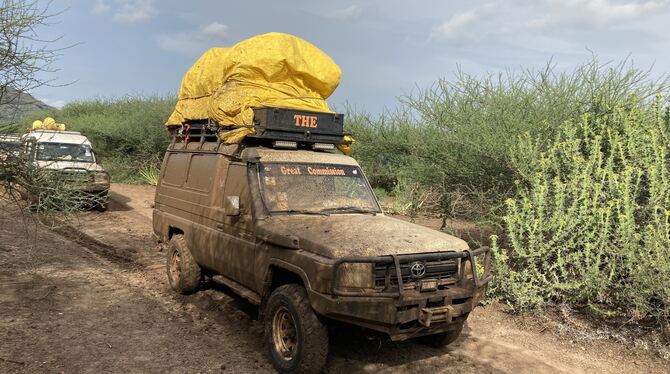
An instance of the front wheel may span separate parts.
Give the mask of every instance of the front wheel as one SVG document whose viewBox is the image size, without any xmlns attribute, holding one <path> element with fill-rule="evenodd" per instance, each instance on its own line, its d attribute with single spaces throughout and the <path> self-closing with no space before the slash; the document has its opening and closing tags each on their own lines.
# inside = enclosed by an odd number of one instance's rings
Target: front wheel
<svg viewBox="0 0 670 374">
<path fill-rule="evenodd" d="M 265 338 L 268 345 L 273 365 L 277 371 L 284 373 L 292 372 L 309 373 L 317 373 L 322 371 L 325 365 L 328 351 L 328 334 L 327 327 L 315 313 L 309 302 L 306 291 L 301 285 L 289 284 L 277 288 L 271 295 L 267 303 L 264 323 L 265 327 Z"/>
<path fill-rule="evenodd" d="M 108 191 L 104 191 L 106 192 L 101 193 L 97 196 L 96 197 L 94 201 L 94 209 L 99 212 L 104 212 L 108 210 L 109 204 L 109 198 Z"/>
<path fill-rule="evenodd" d="M 95 210 L 102 213 L 107 211 L 109 206 L 109 202 L 108 201 L 104 201 L 102 202 L 98 202 L 95 206 Z"/>
</svg>

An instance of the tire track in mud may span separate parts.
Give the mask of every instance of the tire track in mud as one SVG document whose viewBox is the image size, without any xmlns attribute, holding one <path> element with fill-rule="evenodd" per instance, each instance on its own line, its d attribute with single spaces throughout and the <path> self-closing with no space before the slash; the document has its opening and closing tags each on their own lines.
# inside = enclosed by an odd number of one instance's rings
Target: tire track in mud
<svg viewBox="0 0 670 374">
<path fill-rule="evenodd" d="M 120 232 L 102 236 L 92 231 L 97 216 L 92 219 L 82 220 L 85 224 L 77 226 L 65 224 L 57 226 L 53 230 L 62 237 L 76 242 L 101 260 L 119 267 L 120 272 L 115 274 L 124 288 L 140 293 L 146 298 L 159 303 L 174 323 L 192 324 L 193 328 L 215 336 L 220 335 L 232 339 L 234 350 L 249 360 L 234 360 L 224 365 L 235 371 L 252 365 L 256 371 L 273 371 L 264 344 L 262 322 L 257 320 L 258 308 L 236 294 L 225 286 L 214 283 L 204 283 L 199 291 L 190 295 L 180 295 L 173 292 L 167 284 L 162 253 L 136 250 L 127 253 L 112 241 L 123 236 L 123 227 L 116 227 Z M 339 373 L 412 371 L 418 368 L 427 369 L 433 365 L 430 360 L 426 363 L 416 362 L 439 355 L 439 351 L 422 348 L 413 342 L 394 343 L 370 340 L 368 335 L 355 328 L 341 327 L 334 332 L 331 344 L 331 355 L 327 368 L 328 372 Z M 456 371 L 463 372 L 466 366 L 463 360 L 455 360 L 459 365 L 452 366 L 449 372 Z M 150 243 L 137 243 L 142 247 L 147 247 Z M 479 365 L 477 371 L 482 372 L 483 367 Z M 404 364 L 413 363 L 403 368 Z"/>
<path fill-rule="evenodd" d="M 255 372 L 272 372 L 272 367 L 263 349 L 262 326 L 255 319 L 257 313 L 255 307 L 225 287 L 214 283 L 204 283 L 198 292 L 190 295 L 180 295 L 171 290 L 167 284 L 163 254 L 156 251 L 143 253 L 138 250 L 127 251 L 127 245 L 114 245 L 113 240 L 122 236 L 123 230 L 107 237 L 96 237 L 86 225 L 63 224 L 50 229 L 55 233 L 80 245 L 100 260 L 118 268 L 115 277 L 120 280 L 118 285 L 130 292 L 137 292 L 144 298 L 160 304 L 170 322 L 189 325 L 189 331 L 208 335 L 211 340 L 221 335 L 233 339 L 220 342 L 215 346 L 224 351 L 236 351 L 220 368 L 247 371 L 251 368 Z M 139 243 L 146 247 L 154 243 Z"/>
<path fill-rule="evenodd" d="M 135 269 L 141 269 L 145 267 L 142 263 L 136 262 L 132 255 L 119 250 L 113 246 L 96 239 L 70 224 L 65 224 L 50 228 L 50 230 L 69 240 L 110 261 L 120 266 Z"/>
<path fill-rule="evenodd" d="M 86 226 L 61 225 L 55 229 L 58 234 L 81 245 L 94 254 L 120 267 L 123 271 L 117 274 L 126 287 L 141 293 L 146 298 L 158 302 L 175 323 L 193 324 L 193 328 L 214 336 L 221 335 L 232 339 L 235 351 L 250 360 L 239 360 L 226 363 L 226 367 L 235 371 L 253 365 L 255 371 L 273 371 L 264 344 L 262 322 L 257 320 L 258 308 L 236 294 L 226 287 L 215 283 L 204 283 L 199 291 L 190 295 L 178 295 L 168 288 L 163 262 L 163 254 L 158 252 L 146 253 L 136 250 L 128 253 L 111 242 L 123 233 L 96 238 Z M 381 340 L 354 327 L 337 326 L 331 329 L 331 353 L 326 369 L 329 373 L 361 373 L 378 372 L 387 373 L 425 371 L 472 373 L 489 373 L 496 372 L 487 364 L 478 363 L 461 354 L 453 355 L 448 351 L 429 348 L 412 341 L 396 342 Z M 146 248 L 149 243 L 137 243 Z M 444 366 L 445 359 L 449 361 L 449 366 Z"/>
<path fill-rule="evenodd" d="M 168 371 L 192 371 L 201 372 L 225 370 L 236 372 L 271 372 L 272 368 L 264 348 L 262 324 L 256 320 L 257 308 L 224 287 L 207 285 L 195 294 L 185 296 L 176 294 L 167 286 L 164 255 L 156 251 L 151 237 L 150 208 L 146 201 L 152 198 L 152 191 L 135 191 L 139 186 L 115 186 L 117 196 L 124 197 L 124 207 L 113 203 L 106 214 L 84 213 L 79 218 L 79 224 L 64 224 L 54 230 L 62 237 L 79 244 L 106 267 L 117 283 L 109 290 L 115 290 L 117 297 L 139 297 L 146 304 L 156 304 L 154 320 L 168 330 L 165 334 L 166 339 L 181 348 L 180 352 L 196 357 L 181 365 L 170 367 Z M 396 342 L 372 340 L 355 329 L 334 329 L 331 341 L 331 352 L 326 372 L 344 374 L 378 372 L 502 373 L 609 372 L 617 368 L 623 371 L 665 372 L 663 364 L 643 358 L 612 344 L 581 347 L 573 345 L 564 338 L 558 338 L 549 330 L 543 333 L 530 328 L 519 327 L 519 318 L 504 314 L 494 307 L 476 309 L 471 318 L 471 323 L 454 345 L 442 350 L 425 347 L 412 341 Z M 130 366 L 131 370 L 141 370 L 141 366 Z M 152 361 L 167 359 L 158 355 Z M 219 355 L 214 360 L 206 355 Z M 38 295 L 48 292 L 45 287 Z"/>
</svg>

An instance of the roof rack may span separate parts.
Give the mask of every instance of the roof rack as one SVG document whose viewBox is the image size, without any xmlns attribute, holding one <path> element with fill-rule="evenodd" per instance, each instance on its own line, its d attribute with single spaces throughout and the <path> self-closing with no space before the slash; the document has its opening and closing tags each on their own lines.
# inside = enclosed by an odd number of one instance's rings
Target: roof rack
<svg viewBox="0 0 670 374">
<path fill-rule="evenodd" d="M 48 129 L 28 129 L 28 134 L 33 133 L 53 133 L 62 134 L 77 135 L 81 135 L 81 132 L 77 131 L 56 130 Z"/>
<path fill-rule="evenodd" d="M 245 138 L 244 143 L 261 144 L 275 144 L 279 142 L 291 142 L 308 146 L 316 149 L 315 145 L 320 144 L 334 145 L 344 143 L 344 136 L 348 134 L 343 130 L 344 114 L 319 112 L 272 107 L 253 108 L 254 113 L 253 124 L 256 133 Z M 197 121 L 189 121 L 180 126 L 169 128 L 173 137 L 173 142 L 199 143 L 212 142 L 223 142 L 217 134 L 224 130 L 216 123 L 210 120 L 199 120 Z"/>
<path fill-rule="evenodd" d="M 218 125 L 217 125 L 206 120 L 201 120 L 199 121 L 190 121 L 185 123 L 180 126 L 169 127 L 168 129 L 172 135 L 173 142 L 184 142 L 188 143 L 193 142 L 219 142 L 221 141 L 218 135 Z"/>
</svg>

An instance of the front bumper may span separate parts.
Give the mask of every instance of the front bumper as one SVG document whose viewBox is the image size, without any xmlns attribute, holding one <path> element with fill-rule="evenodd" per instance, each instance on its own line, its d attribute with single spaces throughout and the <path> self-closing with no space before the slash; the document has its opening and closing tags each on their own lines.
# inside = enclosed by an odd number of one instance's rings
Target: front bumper
<svg viewBox="0 0 670 374">
<path fill-rule="evenodd" d="M 90 194 L 94 194 L 100 196 L 106 195 L 110 187 L 110 181 L 109 174 L 104 171 L 92 171 L 81 168 L 67 168 L 63 169 L 58 169 L 50 170 L 55 183 L 64 185 L 67 188 L 75 191 L 79 191 Z M 100 175 L 102 178 L 98 179 Z"/>
<path fill-rule="evenodd" d="M 379 331 L 388 334 L 392 340 L 400 340 L 447 331 L 464 322 L 468 315 L 484 296 L 487 285 L 492 280 L 490 248 L 484 247 L 475 250 L 459 252 L 445 252 L 404 256 L 350 257 L 339 259 L 333 266 L 331 293 L 327 294 L 310 291 L 310 298 L 315 309 L 320 313 L 328 317 Z M 355 291 L 338 289 L 336 283 L 338 268 L 345 263 L 360 263 L 389 264 L 395 271 L 395 287 L 391 287 L 390 278 L 387 273 L 385 287 L 380 290 L 367 290 Z M 418 261 L 442 261 L 454 259 L 459 263 L 458 272 L 453 275 L 452 281 L 442 285 L 437 289 L 425 291 L 418 285 L 403 283 L 402 264 Z M 468 279 L 468 266 L 472 277 Z M 477 258 L 483 258 L 482 262 L 478 264 Z"/>
<path fill-rule="evenodd" d="M 94 194 L 102 196 L 106 196 L 110 187 L 109 184 L 89 184 L 85 185 L 74 185 L 72 186 L 73 188 L 83 192 Z"/>
</svg>

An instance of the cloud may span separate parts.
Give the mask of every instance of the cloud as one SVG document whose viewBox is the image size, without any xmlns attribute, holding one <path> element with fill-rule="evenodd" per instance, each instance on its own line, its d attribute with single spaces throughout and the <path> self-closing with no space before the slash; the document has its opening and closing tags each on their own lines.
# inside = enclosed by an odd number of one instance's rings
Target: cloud
<svg viewBox="0 0 670 374">
<path fill-rule="evenodd" d="M 110 11 L 112 7 L 103 0 L 95 0 L 95 5 L 91 12 L 96 15 L 99 15 L 104 14 Z"/>
<path fill-rule="evenodd" d="M 139 23 L 147 20 L 154 16 L 156 12 L 153 0 L 115 0 L 116 9 L 113 18 L 114 21 L 122 23 Z"/>
<path fill-rule="evenodd" d="M 433 28 L 430 35 L 430 39 L 462 43 L 490 39 L 497 39 L 504 36 L 539 33 L 558 34 L 556 31 L 594 29 L 601 29 L 630 24 L 652 15 L 668 11 L 670 7 L 670 0 L 650 0 L 639 2 L 630 1 L 616 2 L 609 0 L 543 0 L 539 1 L 521 0 L 514 0 L 502 3 L 488 0 L 484 3 L 455 14 Z"/>
<path fill-rule="evenodd" d="M 209 36 L 213 38 L 224 40 L 228 37 L 228 26 L 224 24 L 217 22 L 213 22 L 206 26 L 202 30 L 202 34 Z"/>
<path fill-rule="evenodd" d="M 218 46 L 224 41 L 228 39 L 228 32 L 229 28 L 227 25 L 217 22 L 213 22 L 197 30 L 172 34 L 165 34 L 157 36 L 156 40 L 160 49 L 181 54 L 190 57 L 194 57 L 199 55 L 209 48 Z"/>
<path fill-rule="evenodd" d="M 91 12 L 95 15 L 111 14 L 112 20 L 119 23 L 133 24 L 143 22 L 151 18 L 157 13 L 154 4 L 154 0 L 115 0 L 111 1 L 103 0 L 96 0 L 95 5 Z"/>
<path fill-rule="evenodd" d="M 326 15 L 326 18 L 342 21 L 347 21 L 355 19 L 361 16 L 363 12 L 363 8 L 356 4 L 353 4 L 348 7 L 336 10 Z"/>
<path fill-rule="evenodd" d="M 665 11 L 670 7 L 670 1 L 666 0 L 657 0 L 638 2 L 631 2 L 615 3 L 609 0 L 548 0 L 546 16 L 529 23 L 530 26 L 540 28 L 559 26 L 596 27 L 603 27 L 637 20 L 647 15 Z"/>
<path fill-rule="evenodd" d="M 40 101 L 50 106 L 60 109 L 65 105 L 67 104 L 67 101 L 59 99 L 41 98 L 39 98 Z"/>
<path fill-rule="evenodd" d="M 431 39 L 456 41 L 457 40 L 469 40 L 478 39 L 482 36 L 481 31 L 486 29 L 477 25 L 487 21 L 488 16 L 496 10 L 496 6 L 493 2 L 454 15 L 446 21 L 433 29 L 431 35 Z"/>
<path fill-rule="evenodd" d="M 515 22 L 506 23 L 504 20 L 508 20 L 516 14 L 520 15 L 526 10 L 520 9 L 510 14 L 512 9 L 497 2 L 489 2 L 454 15 L 441 24 L 433 28 L 429 38 L 436 40 L 444 40 L 463 43 L 482 40 L 487 38 L 492 35 L 497 35 L 514 31 L 519 25 Z"/>
</svg>

